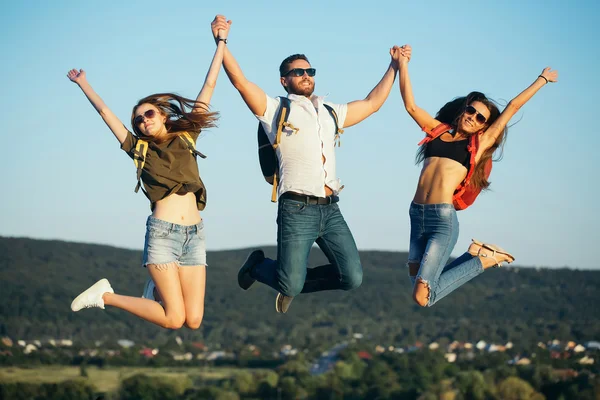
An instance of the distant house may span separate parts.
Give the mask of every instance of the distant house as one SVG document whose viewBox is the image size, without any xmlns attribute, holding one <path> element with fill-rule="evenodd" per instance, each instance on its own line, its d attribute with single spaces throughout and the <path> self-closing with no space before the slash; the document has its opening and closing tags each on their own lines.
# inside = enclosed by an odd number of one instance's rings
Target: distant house
<svg viewBox="0 0 600 400">
<path fill-rule="evenodd" d="M 212 361 L 226 357 L 226 352 L 224 351 L 213 351 L 206 356 L 206 360 L 211 361 Z"/>
<path fill-rule="evenodd" d="M 373 358 L 371 354 L 366 351 L 361 351 L 357 352 L 358 357 L 363 360 L 370 360 Z"/>
<path fill-rule="evenodd" d="M 140 354 L 147 358 L 152 358 L 158 354 L 160 350 L 156 349 L 152 349 L 147 347 L 143 347 L 139 352 L 139 354 Z"/>
<path fill-rule="evenodd" d="M 454 363 L 456 360 L 457 359 L 457 355 L 454 353 L 446 353 L 445 356 L 444 356 L 449 363 Z"/>
<path fill-rule="evenodd" d="M 492 352 L 496 352 L 500 351 L 500 346 L 499 346 L 495 344 L 489 344 L 488 348 L 487 346 L 487 351 L 491 353 Z"/>
<path fill-rule="evenodd" d="M 289 344 L 283 346 L 280 351 L 281 356 L 287 357 L 296 355 L 298 352 L 298 350 L 290 345 Z M 255 350 L 256 351 L 257 351 L 256 347 Z"/>
<path fill-rule="evenodd" d="M 36 351 L 38 350 L 36 346 L 32 344 L 27 344 L 25 347 L 25 349 L 23 351 L 24 354 L 29 354 L 34 351 Z"/>
<path fill-rule="evenodd" d="M 135 343 L 133 341 L 125 339 L 122 339 L 117 341 L 117 344 L 123 348 L 129 348 L 133 346 L 134 346 Z"/>
<path fill-rule="evenodd" d="M 586 356 L 585 356 L 577 362 L 580 364 L 585 365 L 590 365 L 594 364 L 594 359 L 590 357 Z"/>
<path fill-rule="evenodd" d="M 177 361 L 189 361 L 193 359 L 193 354 L 189 352 L 185 353 L 173 353 L 175 352 L 171 353 L 173 359 Z"/>
<path fill-rule="evenodd" d="M 586 343 L 585 346 L 588 349 L 593 349 L 600 350 L 600 342 L 594 341 L 590 341 Z"/>
</svg>

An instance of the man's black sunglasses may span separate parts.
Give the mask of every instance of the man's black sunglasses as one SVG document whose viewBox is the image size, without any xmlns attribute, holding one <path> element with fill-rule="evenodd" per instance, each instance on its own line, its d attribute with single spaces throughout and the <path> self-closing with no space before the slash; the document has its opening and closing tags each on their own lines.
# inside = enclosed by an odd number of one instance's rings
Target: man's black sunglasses
<svg viewBox="0 0 600 400">
<path fill-rule="evenodd" d="M 314 68 L 305 68 L 307 69 L 299 68 L 295 68 L 290 70 L 281 76 L 287 76 L 291 74 L 296 77 L 300 77 L 304 75 L 305 72 L 309 77 L 314 77 L 316 73 L 316 69 Z"/>
</svg>

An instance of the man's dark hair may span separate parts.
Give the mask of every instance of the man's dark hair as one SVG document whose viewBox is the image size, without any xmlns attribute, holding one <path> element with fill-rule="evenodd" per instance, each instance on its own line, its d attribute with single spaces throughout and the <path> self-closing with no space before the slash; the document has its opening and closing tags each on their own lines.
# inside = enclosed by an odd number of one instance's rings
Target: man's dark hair
<svg viewBox="0 0 600 400">
<path fill-rule="evenodd" d="M 289 66 L 293 61 L 298 60 L 304 60 L 310 63 L 307 57 L 303 54 L 295 54 L 290 56 L 283 60 L 279 68 L 280 75 L 281 77 L 285 76 L 286 73 L 289 72 Z"/>
</svg>

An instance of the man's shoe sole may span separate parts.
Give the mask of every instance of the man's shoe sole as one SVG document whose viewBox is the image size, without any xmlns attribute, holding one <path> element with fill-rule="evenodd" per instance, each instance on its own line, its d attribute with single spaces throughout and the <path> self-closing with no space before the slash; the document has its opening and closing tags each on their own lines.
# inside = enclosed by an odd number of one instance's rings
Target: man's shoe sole
<svg viewBox="0 0 600 400">
<path fill-rule="evenodd" d="M 277 314 L 278 313 L 287 313 L 288 310 L 291 303 L 293 299 L 293 296 L 290 300 L 285 308 L 285 311 L 283 308 L 283 302 L 285 301 L 286 297 L 287 296 L 280 294 L 282 293 L 278 293 L 276 297 L 276 302 L 275 306 Z"/>
</svg>

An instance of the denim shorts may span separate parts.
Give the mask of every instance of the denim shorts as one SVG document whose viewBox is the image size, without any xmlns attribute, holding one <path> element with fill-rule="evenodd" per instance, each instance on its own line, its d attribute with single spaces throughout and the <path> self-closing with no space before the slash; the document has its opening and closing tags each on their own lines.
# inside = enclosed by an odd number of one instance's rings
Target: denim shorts
<svg viewBox="0 0 600 400">
<path fill-rule="evenodd" d="M 199 224 L 187 226 L 175 224 L 168 222 L 149 216 L 147 222 L 146 236 L 143 257 L 143 266 L 150 264 L 158 265 L 176 262 L 180 266 L 197 266 L 206 265 L 206 249 L 204 227 L 203 220 Z"/>
</svg>

